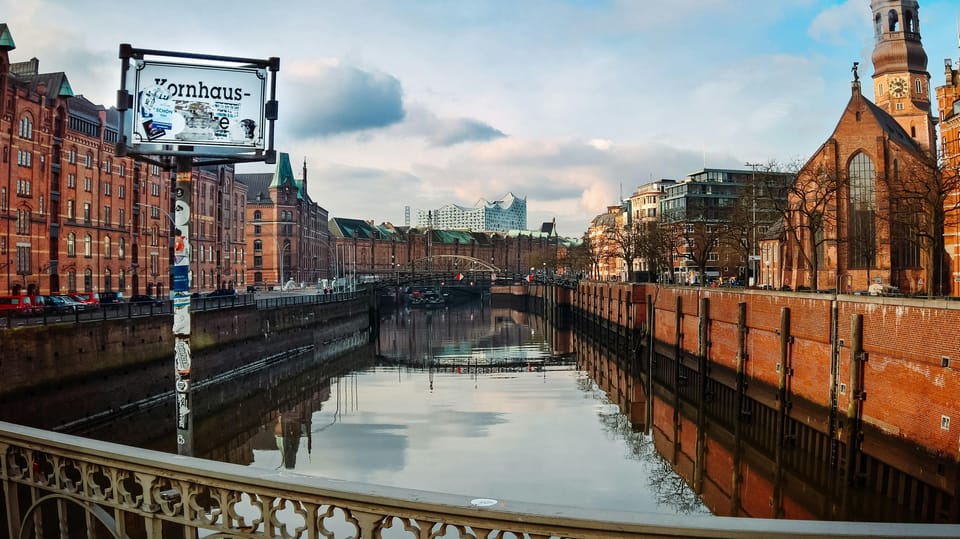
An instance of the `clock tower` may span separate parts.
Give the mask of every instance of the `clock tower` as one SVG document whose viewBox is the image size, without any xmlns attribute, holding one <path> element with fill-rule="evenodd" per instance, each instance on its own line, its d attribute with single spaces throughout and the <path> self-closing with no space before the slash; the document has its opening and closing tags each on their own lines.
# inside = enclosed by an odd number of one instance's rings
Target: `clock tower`
<svg viewBox="0 0 960 539">
<path fill-rule="evenodd" d="M 917 0 L 870 0 L 875 38 L 875 46 L 872 56 L 874 71 L 873 78 L 876 104 L 897 120 L 903 128 L 925 151 L 935 152 L 935 129 L 936 121 L 931 112 L 931 102 L 930 75 L 927 71 L 927 56 L 922 46 L 919 24 L 919 5 Z"/>
</svg>

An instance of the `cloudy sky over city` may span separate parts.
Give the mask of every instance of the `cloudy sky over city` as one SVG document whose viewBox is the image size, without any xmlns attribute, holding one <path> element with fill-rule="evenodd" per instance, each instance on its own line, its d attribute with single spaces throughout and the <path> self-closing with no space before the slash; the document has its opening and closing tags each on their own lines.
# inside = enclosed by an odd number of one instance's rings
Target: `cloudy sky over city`
<svg viewBox="0 0 960 539">
<path fill-rule="evenodd" d="M 678 178 L 705 167 L 745 168 L 745 162 L 790 162 L 811 155 L 829 135 L 850 95 L 851 63 L 860 61 L 865 94 L 872 99 L 872 35 L 869 0 L 564 0 L 362 1 L 277 0 L 265 3 L 169 0 L 150 3 L 110 0 L 0 0 L 0 11 L 16 42 L 11 61 L 39 58 L 41 72 L 66 71 L 75 92 L 106 106 L 114 105 L 120 77 L 119 43 L 145 48 L 256 58 L 279 57 L 277 149 L 290 154 L 296 168 L 307 159 L 310 195 L 334 216 L 404 223 L 404 209 L 433 209 L 448 203 L 472 206 L 481 198 L 495 200 L 510 192 L 527 197 L 529 229 L 555 218 L 561 235 L 580 236 L 592 218 L 643 184 L 657 178 Z M 943 59 L 958 60 L 957 0 L 920 0 L 920 27 L 934 87 L 944 83 Z M 265 166 L 246 165 L 240 171 L 261 171 Z"/>
</svg>

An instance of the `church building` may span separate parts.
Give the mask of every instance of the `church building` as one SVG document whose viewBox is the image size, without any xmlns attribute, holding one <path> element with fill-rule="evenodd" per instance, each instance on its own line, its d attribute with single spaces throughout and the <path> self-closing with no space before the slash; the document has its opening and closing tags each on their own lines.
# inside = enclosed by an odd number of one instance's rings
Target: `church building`
<svg viewBox="0 0 960 539">
<path fill-rule="evenodd" d="M 918 0 L 870 0 L 875 41 L 872 57 L 874 102 L 863 96 L 858 64 L 854 64 L 850 98 L 832 134 L 803 166 L 789 194 L 790 217 L 784 220 L 779 253 L 780 282 L 794 289 L 834 289 L 841 293 L 882 289 L 911 293 L 944 293 L 943 230 L 942 193 L 937 164 L 936 120 L 932 111 L 930 76 L 927 70 L 927 57 L 921 42 Z"/>
</svg>

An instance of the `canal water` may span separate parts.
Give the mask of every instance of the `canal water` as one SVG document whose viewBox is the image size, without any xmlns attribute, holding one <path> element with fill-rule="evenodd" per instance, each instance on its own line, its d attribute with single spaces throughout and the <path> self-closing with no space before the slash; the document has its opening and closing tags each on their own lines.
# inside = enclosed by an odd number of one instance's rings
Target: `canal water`
<svg viewBox="0 0 960 539">
<path fill-rule="evenodd" d="M 433 309 L 404 309 L 385 313 L 376 335 L 358 334 L 349 353 L 314 350 L 220 385 L 199 389 L 194 395 L 195 456 L 271 470 L 281 469 L 314 476 L 486 498 L 627 511 L 834 520 L 942 522 L 949 498 L 909 477 L 883 471 L 882 488 L 847 488 L 837 484 L 835 472 L 818 457 L 781 449 L 779 454 L 749 440 L 763 440 L 745 427 L 742 435 L 692 412 L 698 409 L 667 388 L 635 382 L 628 364 L 594 338 L 555 328 L 543 318 L 507 308 L 494 308 L 487 300 Z M 74 433 L 140 447 L 175 452 L 172 406 L 161 405 L 141 412 L 73 429 Z M 922 493 L 924 511 L 909 501 L 911 491 Z"/>
</svg>

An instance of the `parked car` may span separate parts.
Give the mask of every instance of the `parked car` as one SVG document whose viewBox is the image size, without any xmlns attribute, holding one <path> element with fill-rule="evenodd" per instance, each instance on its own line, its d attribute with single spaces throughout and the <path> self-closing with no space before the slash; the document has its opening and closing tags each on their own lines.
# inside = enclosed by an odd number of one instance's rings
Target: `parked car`
<svg viewBox="0 0 960 539">
<path fill-rule="evenodd" d="M 84 305 L 84 310 L 94 310 L 99 308 L 99 300 L 95 294 L 91 293 L 74 293 L 70 294 L 67 294 L 68 297 Z"/>
<path fill-rule="evenodd" d="M 235 289 L 231 288 L 221 288 L 223 289 L 218 289 L 211 292 L 206 297 L 231 297 L 236 295 Z"/>
<path fill-rule="evenodd" d="M 77 302 L 70 300 L 63 296 L 55 295 L 48 295 L 38 297 L 38 304 L 42 303 L 44 313 L 50 315 L 71 314 L 77 311 Z"/>
<path fill-rule="evenodd" d="M 131 296 L 128 301 L 132 304 L 150 304 L 154 306 L 162 306 L 163 302 L 155 297 L 143 294 L 136 294 Z"/>
<path fill-rule="evenodd" d="M 122 296 L 117 292 L 102 292 L 95 295 L 101 305 L 108 304 L 117 304 L 122 303 Z"/>
<path fill-rule="evenodd" d="M 5 295 L 0 297 L 0 316 L 28 316 L 41 313 L 43 309 L 42 305 L 38 304 L 36 296 L 20 295 Z"/>
</svg>

